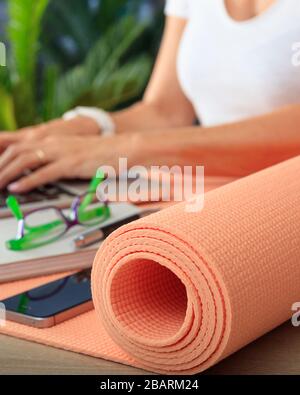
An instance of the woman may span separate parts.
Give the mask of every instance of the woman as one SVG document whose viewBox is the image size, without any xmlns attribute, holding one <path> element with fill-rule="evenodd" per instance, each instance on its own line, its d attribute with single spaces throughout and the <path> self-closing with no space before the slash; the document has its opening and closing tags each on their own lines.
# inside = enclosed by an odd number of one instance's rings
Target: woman
<svg viewBox="0 0 300 395">
<path fill-rule="evenodd" d="M 67 116 L 68 120 L 61 119 L 36 127 L 28 128 L 15 134 L 4 133 L 0 137 L 0 188 L 7 186 L 13 192 L 25 192 L 39 185 L 62 178 L 91 178 L 101 164 L 112 165 L 117 169 L 118 158 L 127 156 L 129 165 L 204 165 L 208 175 L 242 176 L 291 157 L 300 154 L 300 67 L 296 67 L 292 61 L 292 47 L 300 38 L 300 4 L 298 0 L 168 0 L 166 7 L 167 21 L 159 55 L 151 80 L 142 101 L 126 110 L 110 114 L 79 111 Z M 17 181 L 13 182 L 27 167 L 35 171 Z M 106 132 L 117 131 L 106 136 L 101 136 L 101 128 Z M 195 124 L 197 117 L 200 121 L 200 127 Z"/>
</svg>

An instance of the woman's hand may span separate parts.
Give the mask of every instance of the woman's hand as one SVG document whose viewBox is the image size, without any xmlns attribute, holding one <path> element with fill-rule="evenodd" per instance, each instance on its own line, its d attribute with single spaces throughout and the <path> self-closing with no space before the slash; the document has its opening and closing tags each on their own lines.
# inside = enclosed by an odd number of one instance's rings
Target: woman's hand
<svg viewBox="0 0 300 395">
<path fill-rule="evenodd" d="M 21 129 L 17 132 L 0 132 L 0 153 L 2 152 L 12 144 L 15 144 L 24 141 L 31 141 L 40 140 L 50 136 L 68 136 L 72 135 L 87 136 L 96 136 L 101 134 L 99 127 L 93 119 L 86 117 L 78 117 L 68 121 L 61 119 L 54 120 L 40 125 L 25 128 Z"/>
<path fill-rule="evenodd" d="M 100 166 L 105 165 L 110 165 L 117 169 L 117 166 L 119 157 L 127 157 L 132 147 L 130 136 L 114 136 L 110 137 L 92 136 L 58 136 L 54 135 L 38 140 L 26 140 L 15 143 L 9 146 L 0 158 L 0 189 L 8 185 L 9 190 L 14 193 L 24 193 L 38 186 L 64 178 L 74 178 L 89 179 L 93 177 Z M 28 168 L 32 173 L 21 178 L 18 181 L 11 184 L 11 182 L 20 177 Z"/>
</svg>

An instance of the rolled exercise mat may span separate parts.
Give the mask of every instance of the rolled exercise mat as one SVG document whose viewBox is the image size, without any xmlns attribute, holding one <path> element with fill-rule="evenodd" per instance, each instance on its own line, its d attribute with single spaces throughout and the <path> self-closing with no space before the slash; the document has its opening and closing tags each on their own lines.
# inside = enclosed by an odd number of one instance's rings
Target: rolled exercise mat
<svg viewBox="0 0 300 395">
<path fill-rule="evenodd" d="M 121 228 L 107 239 L 97 254 L 94 263 L 92 277 L 92 289 L 96 312 L 110 337 L 143 368 L 160 373 L 178 373 L 187 374 L 201 372 L 270 330 L 290 318 L 292 304 L 300 298 L 300 156 L 207 194 L 204 209 L 199 212 L 191 213 L 186 211 L 185 202 Z"/>
<path fill-rule="evenodd" d="M 2 333 L 49 345 L 162 373 L 193 373 L 202 371 L 290 318 L 292 304 L 300 299 L 300 157 L 299 157 L 205 194 L 204 209 L 199 213 L 189 213 L 185 211 L 185 204 L 178 205 L 122 228 L 112 235 L 104 244 L 96 256 L 92 277 L 94 302 L 96 309 L 48 329 L 38 329 L 10 322 L 0 329 Z M 0 300 L 52 280 L 53 276 L 0 285 Z"/>
</svg>

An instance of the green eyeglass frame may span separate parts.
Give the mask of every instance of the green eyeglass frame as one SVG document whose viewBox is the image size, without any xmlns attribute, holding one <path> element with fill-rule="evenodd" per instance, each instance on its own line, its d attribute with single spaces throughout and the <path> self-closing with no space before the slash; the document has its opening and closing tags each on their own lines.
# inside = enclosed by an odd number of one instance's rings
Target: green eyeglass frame
<svg viewBox="0 0 300 395">
<path fill-rule="evenodd" d="M 18 251 L 23 251 L 43 246 L 55 242 L 65 235 L 69 230 L 75 226 L 79 225 L 87 227 L 96 226 L 109 218 L 111 214 L 108 202 L 104 200 L 98 199 L 101 204 L 100 206 L 92 204 L 95 200 L 97 189 L 100 184 L 105 178 L 103 173 L 98 172 L 96 177 L 92 179 L 87 192 L 75 198 L 68 213 L 61 209 L 55 206 L 49 206 L 33 210 L 23 215 L 21 207 L 17 199 L 11 194 L 7 199 L 7 205 L 18 222 L 18 228 L 16 238 L 6 242 L 6 246 L 9 250 Z M 55 218 L 54 220 L 44 223 L 30 224 L 33 218 L 41 219 L 50 211 Z"/>
</svg>

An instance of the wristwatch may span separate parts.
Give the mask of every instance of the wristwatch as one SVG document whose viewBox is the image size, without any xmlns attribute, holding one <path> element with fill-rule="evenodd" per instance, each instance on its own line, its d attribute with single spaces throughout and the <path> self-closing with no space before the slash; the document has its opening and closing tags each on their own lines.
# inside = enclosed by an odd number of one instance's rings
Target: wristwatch
<svg viewBox="0 0 300 395">
<path fill-rule="evenodd" d="M 76 107 L 76 108 L 65 113 L 62 118 L 67 121 L 75 118 L 81 116 L 87 117 L 93 119 L 97 124 L 103 136 L 113 136 L 116 132 L 116 126 L 110 114 L 102 109 L 91 107 Z"/>
</svg>

